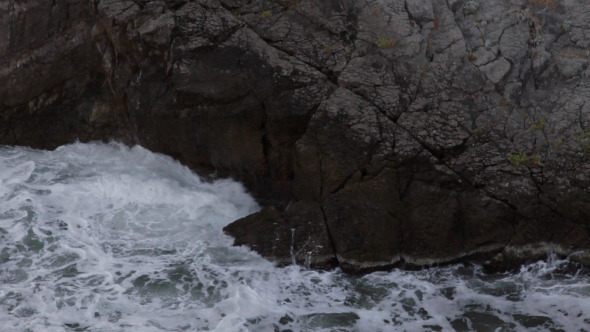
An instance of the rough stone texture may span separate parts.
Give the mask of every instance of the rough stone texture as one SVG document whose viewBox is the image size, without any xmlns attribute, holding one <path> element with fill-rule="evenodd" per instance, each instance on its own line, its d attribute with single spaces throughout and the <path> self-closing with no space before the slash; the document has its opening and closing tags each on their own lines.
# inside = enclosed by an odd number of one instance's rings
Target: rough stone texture
<svg viewBox="0 0 590 332">
<path fill-rule="evenodd" d="M 509 72 L 511 67 L 509 62 L 504 58 L 502 57 L 497 60 L 491 62 L 485 65 L 480 67 L 481 70 L 488 79 L 490 81 L 495 84 L 500 83 Z"/>
<path fill-rule="evenodd" d="M 509 250 L 545 243 L 547 248 L 590 249 L 590 236 L 590 5 L 582 1 L 491 0 L 487 1 L 441 0 L 368 0 L 271 0 L 104 0 L 82 1 L 0 0 L 0 82 L 0 128 L 0 143 L 52 148 L 76 140 L 115 139 L 172 155 L 202 173 L 233 177 L 244 182 L 267 208 L 226 228 L 239 244 L 246 244 L 282 264 L 294 261 L 319 268 L 338 264 L 348 271 L 383 268 L 404 262 L 418 266 L 452 261 L 476 254 L 501 252 L 510 258 Z"/>
<path fill-rule="evenodd" d="M 325 269 L 334 267 L 337 263 L 332 242 L 325 224 L 317 221 L 323 220 L 323 213 L 318 202 L 300 201 L 291 205 L 284 211 L 280 212 L 273 208 L 263 208 L 261 211 L 241 219 L 227 226 L 225 231 L 235 235 L 235 245 L 247 245 L 280 265 L 287 265 L 293 263 L 300 264 L 308 267 Z M 251 231 L 257 229 L 263 233 L 258 233 Z"/>
<path fill-rule="evenodd" d="M 47 1 L 2 1 L 0 7 L 0 83 L 0 139 L 3 144 L 19 144 L 47 148 L 53 148 L 77 139 L 84 140 L 97 139 L 109 136 L 124 137 L 117 129 L 125 120 L 120 113 L 124 111 L 103 86 L 106 76 L 101 67 L 101 59 L 96 51 L 93 41 L 93 17 L 88 2 L 65 0 L 57 4 Z"/>
</svg>

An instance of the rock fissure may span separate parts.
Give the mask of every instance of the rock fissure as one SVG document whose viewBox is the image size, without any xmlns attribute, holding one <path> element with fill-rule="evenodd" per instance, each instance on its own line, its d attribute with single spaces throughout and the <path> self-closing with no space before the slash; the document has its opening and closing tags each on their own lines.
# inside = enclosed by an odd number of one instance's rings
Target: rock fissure
<svg viewBox="0 0 590 332">
<path fill-rule="evenodd" d="M 330 249 L 331 249 L 333 253 L 333 257 L 335 261 L 338 266 L 341 266 L 341 263 L 338 257 L 338 251 L 337 251 L 333 236 L 330 230 L 330 229 L 326 215 L 322 204 L 320 202 L 320 208 L 323 219 L 323 223 L 324 223 L 329 241 Z"/>
</svg>

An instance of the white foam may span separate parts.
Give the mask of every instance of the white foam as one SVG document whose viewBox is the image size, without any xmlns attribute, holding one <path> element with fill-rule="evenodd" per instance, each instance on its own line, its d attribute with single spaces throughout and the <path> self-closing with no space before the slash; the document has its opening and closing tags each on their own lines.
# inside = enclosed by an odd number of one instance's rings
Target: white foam
<svg viewBox="0 0 590 332">
<path fill-rule="evenodd" d="M 35 168 L 35 163 L 32 161 L 26 161 L 26 162 L 6 170 L 0 171 L 0 185 L 11 185 L 19 183 L 22 183 L 28 179 L 29 179 Z"/>
<path fill-rule="evenodd" d="M 430 270 L 378 272 L 362 277 L 349 277 L 338 271 L 326 272 L 312 271 L 296 266 L 277 268 L 246 248 L 231 246 L 232 240 L 221 232 L 222 227 L 234 220 L 258 210 L 258 206 L 241 185 L 229 180 L 206 182 L 172 159 L 137 147 L 128 148 L 121 144 L 69 144 L 54 151 L 40 151 L 23 148 L 0 147 L 0 318 L 6 331 L 70 331 L 85 329 L 89 331 L 273 331 L 277 328 L 298 331 L 357 331 L 428 330 L 428 325 L 451 331 L 460 324 L 475 329 L 540 330 L 554 327 L 570 331 L 588 327 L 590 314 L 590 278 L 584 275 L 566 276 L 555 273 L 562 262 L 557 260 L 531 265 L 518 273 L 492 277 L 483 275 L 479 268 L 465 268 L 459 265 Z"/>
</svg>

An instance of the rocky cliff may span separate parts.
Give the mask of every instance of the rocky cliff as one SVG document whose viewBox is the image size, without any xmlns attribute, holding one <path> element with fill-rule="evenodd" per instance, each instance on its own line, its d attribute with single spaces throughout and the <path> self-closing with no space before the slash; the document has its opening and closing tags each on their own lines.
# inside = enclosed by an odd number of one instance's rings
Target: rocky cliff
<svg viewBox="0 0 590 332">
<path fill-rule="evenodd" d="M 266 208 L 225 228 L 241 243 L 282 264 L 296 262 L 314 267 L 340 266 L 349 271 L 385 268 L 401 263 L 420 266 L 452 261 L 479 254 L 499 253 L 492 262 L 502 265 L 540 257 L 550 250 L 565 254 L 590 247 L 590 8 L 589 3 L 573 0 L 320 0 L 133 0 L 2 0 L 0 10 L 0 143 L 52 148 L 76 140 L 114 139 L 166 153 L 204 174 L 233 177 L 245 183 Z"/>
</svg>

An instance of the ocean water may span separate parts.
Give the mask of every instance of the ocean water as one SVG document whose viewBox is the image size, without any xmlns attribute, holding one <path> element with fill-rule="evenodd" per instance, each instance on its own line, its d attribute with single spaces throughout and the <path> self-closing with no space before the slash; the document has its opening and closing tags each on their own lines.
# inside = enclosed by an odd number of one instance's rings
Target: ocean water
<svg viewBox="0 0 590 332">
<path fill-rule="evenodd" d="M 413 271 L 396 270 L 360 276 L 347 276 L 339 271 L 321 272 L 294 266 L 278 268 L 244 247 L 231 247 L 232 239 L 222 233 L 222 228 L 234 220 L 258 210 L 258 205 L 240 184 L 229 180 L 206 182 L 172 159 L 137 146 L 131 148 L 118 144 L 90 143 L 63 146 L 52 152 L 19 147 L 0 147 L 0 331 L 428 331 L 590 331 L 590 276 L 583 271 L 563 268 L 572 264 L 555 258 L 525 266 L 518 273 L 486 275 L 478 265 L 456 265 Z"/>
</svg>

